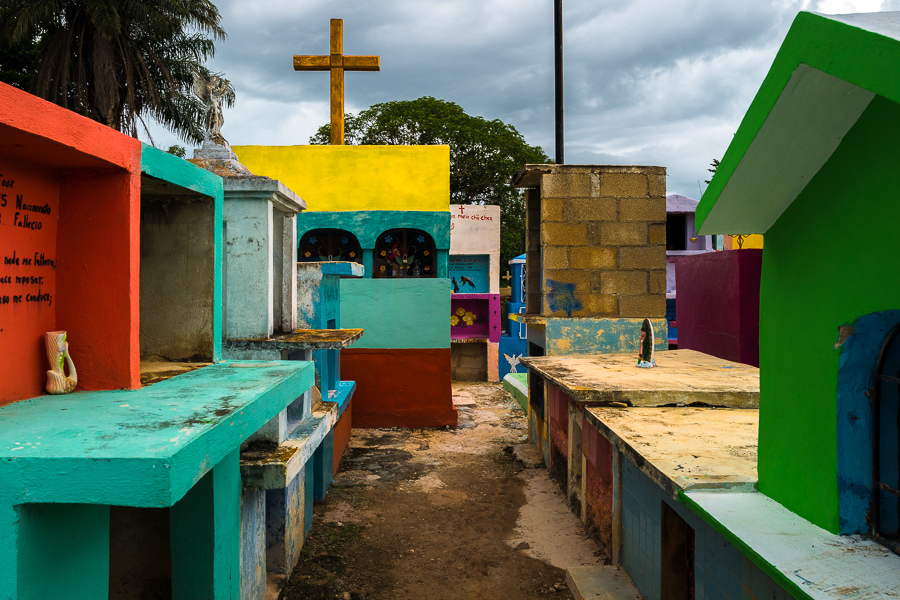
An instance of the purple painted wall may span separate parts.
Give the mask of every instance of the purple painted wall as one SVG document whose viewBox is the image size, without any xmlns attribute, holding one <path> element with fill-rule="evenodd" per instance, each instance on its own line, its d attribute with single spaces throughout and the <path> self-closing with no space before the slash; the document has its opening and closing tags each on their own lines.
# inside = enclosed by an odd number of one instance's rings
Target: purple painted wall
<svg viewBox="0 0 900 600">
<path fill-rule="evenodd" d="M 725 359 L 759 367 L 759 299 L 762 249 L 743 249 L 677 257 L 675 265 L 678 284 L 677 307 L 678 349 L 692 349 Z"/>
</svg>

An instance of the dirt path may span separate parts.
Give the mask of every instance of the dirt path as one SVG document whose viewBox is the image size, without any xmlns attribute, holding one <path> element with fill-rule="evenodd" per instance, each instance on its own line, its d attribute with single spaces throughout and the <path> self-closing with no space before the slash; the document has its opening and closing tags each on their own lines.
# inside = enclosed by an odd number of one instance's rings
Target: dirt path
<svg viewBox="0 0 900 600">
<path fill-rule="evenodd" d="M 454 400 L 460 404 L 460 427 L 446 430 L 354 430 L 351 444 L 327 498 L 316 506 L 314 524 L 293 577 L 280 595 L 285 600 L 301 599 L 399 600 L 428 598 L 434 600 L 571 598 L 565 587 L 565 566 L 598 563 L 595 545 L 581 533 L 581 527 L 542 468 L 528 468 L 513 457 L 512 446 L 525 442 L 525 415 L 498 384 L 454 384 Z"/>
</svg>

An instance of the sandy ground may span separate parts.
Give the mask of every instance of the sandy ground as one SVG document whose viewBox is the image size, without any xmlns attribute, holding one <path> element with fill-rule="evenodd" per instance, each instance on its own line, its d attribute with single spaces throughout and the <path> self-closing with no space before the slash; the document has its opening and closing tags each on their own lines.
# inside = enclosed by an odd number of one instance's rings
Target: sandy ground
<svg viewBox="0 0 900 600">
<path fill-rule="evenodd" d="M 460 413 L 459 427 L 445 430 L 355 430 L 335 481 L 325 500 L 316 505 L 314 524 L 294 574 L 282 591 L 282 599 L 401 600 L 405 599 L 456 600 L 494 597 L 507 600 L 572 597 L 564 585 L 566 566 L 599 564 L 594 543 L 583 534 L 582 528 L 544 468 L 530 468 L 515 458 L 512 447 L 525 441 L 526 425 L 524 412 L 498 384 L 454 384 L 454 398 Z"/>
</svg>

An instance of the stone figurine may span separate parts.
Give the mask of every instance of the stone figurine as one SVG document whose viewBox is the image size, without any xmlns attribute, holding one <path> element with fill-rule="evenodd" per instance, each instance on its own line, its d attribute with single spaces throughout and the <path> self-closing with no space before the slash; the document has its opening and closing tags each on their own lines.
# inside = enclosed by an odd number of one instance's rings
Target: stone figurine
<svg viewBox="0 0 900 600">
<path fill-rule="evenodd" d="M 204 122 L 206 129 L 205 137 L 216 144 L 223 145 L 227 143 L 221 133 L 221 129 L 224 122 L 223 111 L 223 104 L 227 107 L 231 107 L 235 99 L 235 93 L 230 81 L 218 74 L 210 73 L 208 77 L 194 71 L 194 94 L 205 104 L 206 110 Z"/>
<path fill-rule="evenodd" d="M 77 372 L 68 350 L 68 345 L 65 331 L 55 331 L 45 333 L 47 354 L 51 369 L 47 371 L 47 378 L 46 391 L 50 394 L 64 394 L 72 392 L 77 387 Z M 65 375 L 64 361 L 68 365 L 69 375 Z"/>
<path fill-rule="evenodd" d="M 641 334 L 638 347 L 639 353 L 637 366 L 641 368 L 651 368 L 656 366 L 654 355 L 654 334 L 653 327 L 649 319 L 644 319 L 641 328 Z"/>
</svg>

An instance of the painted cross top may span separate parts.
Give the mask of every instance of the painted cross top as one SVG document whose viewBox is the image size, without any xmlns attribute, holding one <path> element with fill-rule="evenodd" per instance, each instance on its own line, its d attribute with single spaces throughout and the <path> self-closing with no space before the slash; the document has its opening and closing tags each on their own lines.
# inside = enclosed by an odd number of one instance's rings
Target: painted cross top
<svg viewBox="0 0 900 600">
<path fill-rule="evenodd" d="M 294 71 L 330 71 L 331 123 L 330 144 L 335 145 L 344 145 L 344 71 L 380 71 L 379 56 L 343 56 L 343 23 L 341 19 L 330 19 L 330 55 L 306 55 L 293 57 Z"/>
</svg>

